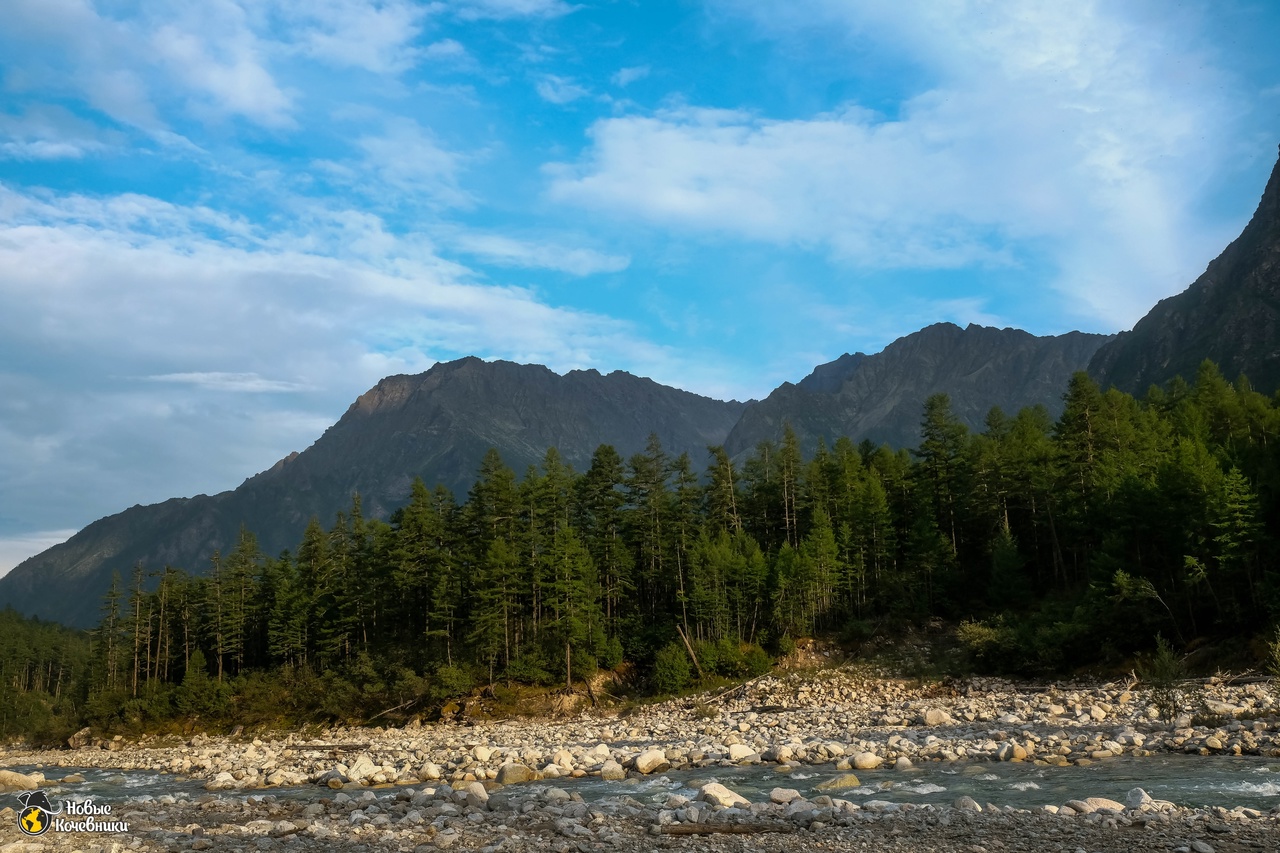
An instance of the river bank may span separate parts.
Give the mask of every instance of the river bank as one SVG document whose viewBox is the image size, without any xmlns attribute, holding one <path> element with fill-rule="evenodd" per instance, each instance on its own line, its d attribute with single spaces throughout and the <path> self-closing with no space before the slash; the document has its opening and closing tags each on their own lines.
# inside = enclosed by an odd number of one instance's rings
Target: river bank
<svg viewBox="0 0 1280 853">
<path fill-rule="evenodd" d="M 1280 758 L 1280 704 L 1270 684 L 1206 683 L 1184 702 L 1189 714 L 1171 723 L 1159 720 L 1147 692 L 1120 684 L 1021 686 L 998 680 L 976 680 L 940 686 L 880 678 L 854 667 L 766 677 L 720 694 L 643 706 L 622 715 L 584 715 L 568 720 L 483 720 L 382 729 L 335 728 L 312 736 L 288 733 L 245 739 L 195 737 L 187 741 L 111 741 L 56 751 L 9 750 L 0 757 L 0 766 L 36 766 L 52 781 L 59 767 L 156 771 L 194 778 L 203 791 L 125 804 L 136 813 L 129 840 L 154 849 L 400 849 L 558 849 L 693 847 L 732 850 L 791 850 L 800 841 L 815 849 L 972 849 L 1203 850 L 1276 849 L 1280 844 L 1275 795 L 1241 807 L 1190 808 L 1127 791 L 1123 802 L 1083 789 L 1071 799 L 1032 806 L 958 798 L 938 803 L 900 802 L 877 796 L 856 774 L 889 778 L 929 764 L 1071 767 L 1169 754 Z M 784 781 L 789 776 L 817 780 L 737 793 L 734 781 L 753 768 Z M 0 844 L 22 841 L 11 819 L 0 822 Z M 743 835 L 726 834 L 729 826 L 748 827 Z"/>
</svg>

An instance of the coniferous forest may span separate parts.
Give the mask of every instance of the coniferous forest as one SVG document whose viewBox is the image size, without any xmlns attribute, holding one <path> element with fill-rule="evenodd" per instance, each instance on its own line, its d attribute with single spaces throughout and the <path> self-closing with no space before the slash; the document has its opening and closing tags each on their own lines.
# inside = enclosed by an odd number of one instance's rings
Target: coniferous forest
<svg viewBox="0 0 1280 853">
<path fill-rule="evenodd" d="M 1181 650 L 1206 639 L 1247 641 L 1270 634 L 1280 615 L 1280 399 L 1253 392 L 1244 377 L 1231 384 L 1207 361 L 1191 385 L 1179 379 L 1139 400 L 1114 389 L 1103 392 L 1082 372 L 1072 378 L 1057 422 L 1042 408 L 990 413 L 981 432 L 971 432 L 953 417 L 945 394 L 929 398 L 922 413 L 922 442 L 914 452 L 840 439 L 806 454 L 789 428 L 779 444 L 763 443 L 738 465 L 716 446 L 702 459 L 668 456 L 656 439 L 629 460 L 601 445 L 586 472 L 571 471 L 552 448 L 538 467 L 515 473 L 491 450 L 466 496 L 416 482 L 409 501 L 386 522 L 364 518 L 358 495 L 336 519 L 312 520 L 292 553 L 262 554 L 249 525 L 234 548 L 203 567 L 137 566 L 105 598 L 99 627 L 86 635 L 0 613 L 0 734 L 61 732 L 83 724 L 125 729 L 196 717 L 211 723 L 370 718 L 394 708 L 410 713 L 487 684 L 576 685 L 600 669 L 625 668 L 658 693 L 679 690 L 694 678 L 685 639 L 706 675 L 737 677 L 761 672 L 796 638 L 824 634 L 851 642 L 939 620 L 954 626 L 974 668 L 1027 675 L 1065 673 L 1087 664 L 1120 663 L 1164 638 Z"/>
</svg>

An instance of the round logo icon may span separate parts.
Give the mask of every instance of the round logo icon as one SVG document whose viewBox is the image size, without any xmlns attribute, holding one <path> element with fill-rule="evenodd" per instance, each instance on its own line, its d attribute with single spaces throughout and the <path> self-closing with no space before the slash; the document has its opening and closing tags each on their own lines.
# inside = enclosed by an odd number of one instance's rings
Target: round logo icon
<svg viewBox="0 0 1280 853">
<path fill-rule="evenodd" d="M 29 806 L 21 810 L 18 816 L 18 826 L 23 833 L 29 836 L 40 836 L 48 830 L 50 823 L 48 815 L 40 806 Z"/>
<path fill-rule="evenodd" d="M 23 803 L 23 807 L 19 812 L 17 818 L 18 827 L 23 834 L 30 836 L 40 836 L 48 830 L 51 824 L 51 815 L 61 813 L 61 806 L 55 811 L 46 794 L 42 791 L 36 791 L 19 795 L 19 799 Z"/>
</svg>

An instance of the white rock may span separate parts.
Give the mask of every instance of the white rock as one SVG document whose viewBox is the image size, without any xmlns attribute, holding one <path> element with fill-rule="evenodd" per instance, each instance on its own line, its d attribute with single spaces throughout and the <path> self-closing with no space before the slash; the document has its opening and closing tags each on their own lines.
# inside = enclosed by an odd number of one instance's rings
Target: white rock
<svg viewBox="0 0 1280 853">
<path fill-rule="evenodd" d="M 366 752 L 360 755 L 350 767 L 345 775 L 353 782 L 362 783 L 374 775 L 379 769 L 372 761 Z"/>
<path fill-rule="evenodd" d="M 951 724 L 952 719 L 946 711 L 941 709 L 932 708 L 925 711 L 923 716 L 925 725 L 932 726 L 939 726 Z"/>
<path fill-rule="evenodd" d="M 646 775 L 656 772 L 663 772 L 669 770 L 671 766 L 663 751 L 656 749 L 649 749 L 636 757 L 634 765 L 637 771 Z M 732 757 L 732 747 L 730 751 Z"/>
<path fill-rule="evenodd" d="M 1125 805 L 1127 808 L 1136 809 L 1144 805 L 1150 804 L 1153 800 L 1147 792 L 1139 786 L 1129 790 L 1126 796 Z"/>
<path fill-rule="evenodd" d="M 713 782 L 705 785 L 700 788 L 698 799 L 720 806 L 729 807 L 740 805 L 750 805 L 749 801 L 745 798 L 721 784 Z"/>
<path fill-rule="evenodd" d="M 863 752 L 856 755 L 853 760 L 853 765 L 855 769 L 862 770 L 872 770 L 880 767 L 883 762 L 882 758 L 874 753 L 868 752 Z"/>
<path fill-rule="evenodd" d="M 740 761 L 751 756 L 756 754 L 755 750 L 744 744 L 738 743 L 730 745 L 728 753 L 730 760 L 735 761 Z"/>
</svg>

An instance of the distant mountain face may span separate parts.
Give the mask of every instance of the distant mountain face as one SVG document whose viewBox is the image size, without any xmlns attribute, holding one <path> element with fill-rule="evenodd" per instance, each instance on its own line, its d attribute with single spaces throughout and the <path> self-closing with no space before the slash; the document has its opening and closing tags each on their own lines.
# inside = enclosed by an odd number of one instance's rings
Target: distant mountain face
<svg viewBox="0 0 1280 853">
<path fill-rule="evenodd" d="M 812 451 L 820 436 L 830 445 L 839 435 L 898 447 L 917 446 L 924 399 L 937 392 L 949 394 L 954 414 L 972 429 L 981 429 L 991 407 L 999 406 L 1012 415 L 1025 406 L 1043 404 L 1055 415 L 1061 411 L 1063 394 L 1072 373 L 1082 369 L 1109 337 L 1075 332 L 1055 337 L 1037 337 L 1019 330 L 940 323 L 899 339 L 875 355 L 853 354 L 821 366 L 797 384 L 785 383 L 761 402 L 748 406 L 724 445 L 731 456 L 740 456 L 764 440 L 778 441 L 782 434 L 784 421 L 790 424 L 806 451 Z"/>
<path fill-rule="evenodd" d="M 89 525 L 69 540 L 23 562 L 0 580 L 0 607 L 11 605 L 25 613 L 80 626 L 96 625 L 101 598 L 116 570 L 125 578 L 138 560 L 152 570 L 168 564 L 199 572 L 207 568 L 212 551 L 233 549 L 242 523 L 254 532 L 267 555 L 295 548 L 309 519 L 314 516 L 326 524 L 350 506 L 352 493 L 361 493 L 365 515 L 384 517 L 406 501 L 415 476 L 432 485 L 443 483 L 464 499 L 486 450 L 495 446 L 519 476 L 554 446 L 577 470 L 585 470 L 596 447 L 609 442 L 625 457 L 643 450 L 650 433 L 656 433 L 669 453 L 689 452 L 699 468 L 709 445 L 722 444 L 746 404 L 713 400 L 621 372 L 573 371 L 561 377 L 545 367 L 467 358 L 437 365 L 422 375 L 388 377 L 355 401 L 342 418 L 306 451 L 291 455 L 232 491 L 132 508 Z"/>
<path fill-rule="evenodd" d="M 1134 328 L 1099 350 L 1089 365 L 1089 373 L 1103 385 L 1113 385 L 1129 393 L 1142 394 L 1153 384 L 1162 384 L 1179 375 L 1191 382 L 1201 362 L 1206 358 L 1215 361 L 1230 381 L 1244 372 L 1255 389 L 1268 394 L 1280 389 L 1280 161 L 1270 176 L 1257 210 L 1244 230 L 1187 290 L 1159 302 Z"/>
<path fill-rule="evenodd" d="M 1134 329 L 1116 338 L 1080 333 L 1041 338 L 1013 329 L 937 324 L 898 340 L 876 355 L 851 354 L 821 366 L 797 384 L 786 383 L 758 403 L 720 402 L 619 372 L 576 371 L 560 376 L 543 367 L 468 359 L 437 365 L 422 375 L 389 377 L 365 394 L 310 449 L 287 458 L 230 492 L 135 507 L 93 523 L 70 540 L 22 563 L 0 580 L 0 605 L 74 625 L 93 625 L 113 570 L 125 575 L 139 561 L 153 570 L 167 564 L 202 572 L 214 550 L 231 548 L 243 523 L 256 533 L 266 554 L 294 547 L 312 515 L 327 522 L 359 492 L 367 515 L 384 517 L 405 501 L 414 477 L 449 486 L 461 497 L 469 487 L 485 451 L 494 446 L 517 473 L 541 460 L 547 447 L 556 446 L 569 464 L 584 470 L 598 444 L 611 443 L 624 457 L 641 450 L 652 431 L 672 454 L 688 452 L 700 469 L 708 445 L 722 444 L 735 457 L 746 453 L 762 440 L 777 440 L 789 421 L 807 450 L 843 435 L 907 448 L 917 445 L 924 399 L 938 391 L 950 395 L 954 414 L 973 429 L 980 429 L 991 406 L 1011 413 L 1038 402 L 1057 414 L 1070 374 L 1086 366 L 1100 380 L 1137 394 L 1178 374 L 1190 378 L 1205 357 L 1219 362 L 1228 378 L 1244 371 L 1263 392 L 1280 389 L 1280 164 L 1276 166 L 1254 218 L 1242 233 L 1186 292 L 1160 302 Z"/>
</svg>

